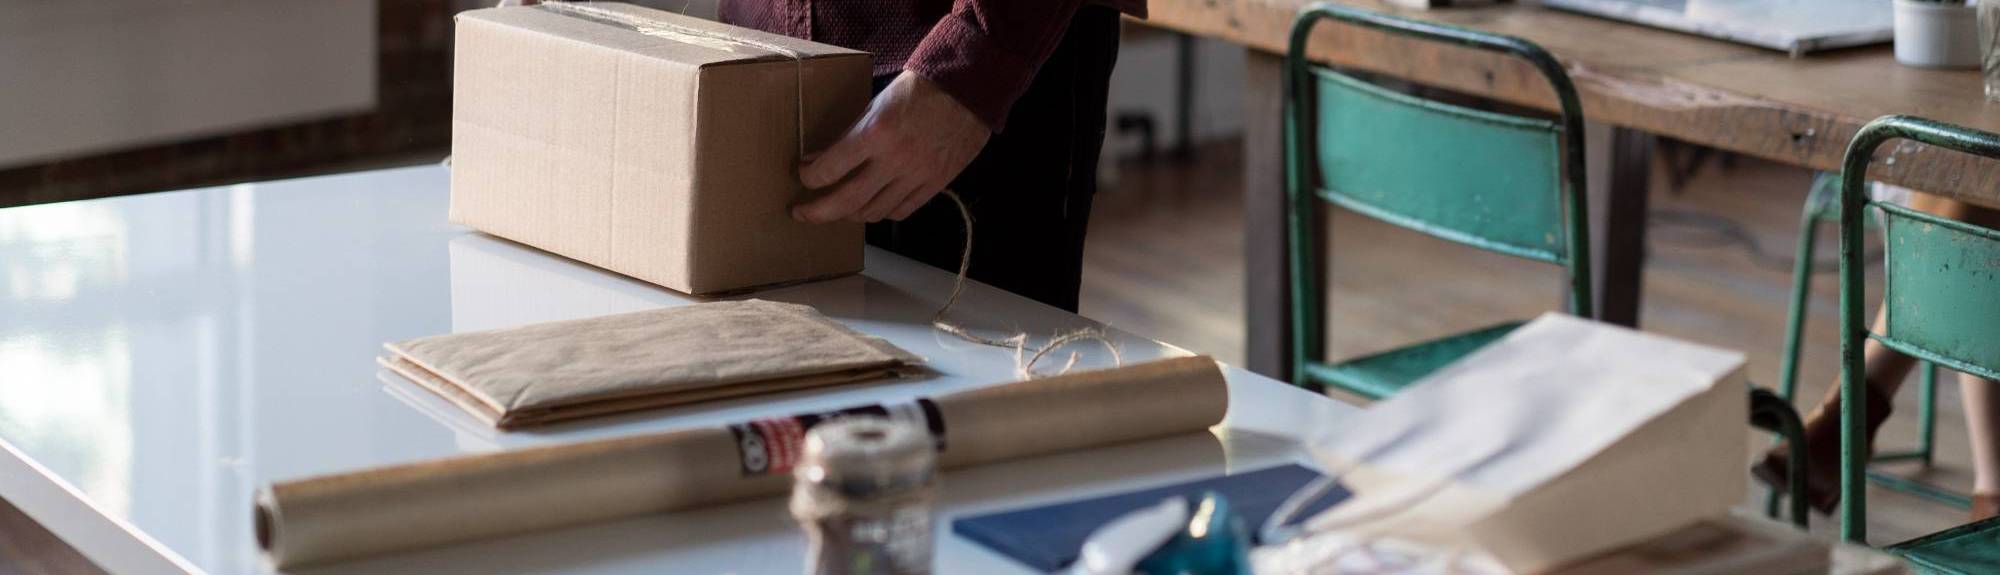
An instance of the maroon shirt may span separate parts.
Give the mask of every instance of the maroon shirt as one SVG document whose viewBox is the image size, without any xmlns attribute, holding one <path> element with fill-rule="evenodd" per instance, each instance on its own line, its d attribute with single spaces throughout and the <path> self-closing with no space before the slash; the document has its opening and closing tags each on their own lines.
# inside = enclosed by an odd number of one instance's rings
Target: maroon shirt
<svg viewBox="0 0 2000 575">
<path fill-rule="evenodd" d="M 875 76 L 893 75 L 907 69 L 937 84 L 997 132 L 1005 125 L 1008 111 L 1028 87 L 1039 68 L 1060 42 L 1074 13 L 1085 0 L 724 0 L 719 11 L 723 22 L 873 53 Z M 1146 16 L 1146 0 L 1097 0 L 1090 3 L 1106 5 L 1136 17 Z"/>
</svg>

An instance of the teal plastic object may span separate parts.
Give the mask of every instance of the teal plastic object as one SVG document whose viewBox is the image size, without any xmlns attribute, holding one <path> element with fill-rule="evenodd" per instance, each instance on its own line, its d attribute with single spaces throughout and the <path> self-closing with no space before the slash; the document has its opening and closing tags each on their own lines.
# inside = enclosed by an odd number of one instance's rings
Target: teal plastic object
<svg viewBox="0 0 2000 575">
<path fill-rule="evenodd" d="M 2000 517 L 1961 526 L 1888 547 L 1886 551 L 1904 558 L 1915 571 L 1922 574 L 1955 575 L 1979 575 L 1992 573 L 2000 567 Z"/>
<path fill-rule="evenodd" d="M 1320 206 L 1328 202 L 1370 217 L 1482 249 L 1559 265 L 1567 273 L 1570 314 L 1592 319 L 1581 104 L 1563 66 L 1540 47 L 1520 39 L 1319 2 L 1302 11 L 1292 28 L 1284 78 L 1286 217 L 1294 331 L 1290 355 L 1294 384 L 1312 389 L 1329 386 L 1371 397 L 1383 397 L 1505 333 L 1485 329 L 1334 366 L 1325 362 L 1324 226 Z M 1544 76 L 1557 100 L 1560 114 L 1556 121 L 1475 110 L 1393 92 L 1309 61 L 1304 50 L 1316 24 L 1327 20 L 1393 34 L 1492 52 L 1525 61 Z"/>
<path fill-rule="evenodd" d="M 1221 494 L 1211 491 L 1189 498 L 1190 519 L 1186 528 L 1136 565 L 1134 571 L 1148 575 L 1248 575 L 1252 573 L 1248 557 L 1248 550 L 1251 540 L 1243 520 Z"/>
<path fill-rule="evenodd" d="M 1404 227 L 1473 246 L 1543 262 L 1560 263 L 1566 251 L 1560 170 L 1561 130 L 1553 121 L 1485 112 L 1393 92 L 1323 68 L 1317 69 L 1318 150 L 1322 197 L 1341 206 Z"/>
<path fill-rule="evenodd" d="M 1929 362 L 1985 378 L 2000 379 L 2000 355 L 1992 345 L 2000 330 L 1990 319 L 2000 317 L 2000 278 L 2000 232 L 1869 199 L 1866 193 L 1866 172 L 1880 146 L 1890 140 L 1905 139 L 1987 158 L 2000 158 L 2000 135 L 1908 116 L 1883 116 L 1862 127 L 1846 149 L 1842 164 L 1839 208 L 1840 230 L 1840 299 L 1842 374 L 1840 385 L 1842 537 L 1850 541 L 1866 544 L 1866 464 L 1869 459 L 1864 439 L 1865 405 L 1860 396 L 1865 381 L 1864 344 L 1871 337 L 1892 349 Z M 1882 334 L 1870 334 L 1865 311 L 1863 245 L 1864 211 L 1871 206 L 1883 209 L 1886 230 L 1885 301 L 1889 328 Z M 1913 562 L 1921 560 L 1921 550 L 1905 553 Z"/>
</svg>

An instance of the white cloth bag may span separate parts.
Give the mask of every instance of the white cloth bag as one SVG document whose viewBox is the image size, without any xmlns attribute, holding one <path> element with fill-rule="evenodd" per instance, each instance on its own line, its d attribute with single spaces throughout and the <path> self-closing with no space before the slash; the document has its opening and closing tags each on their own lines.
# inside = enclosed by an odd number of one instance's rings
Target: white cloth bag
<svg viewBox="0 0 2000 575">
<path fill-rule="evenodd" d="M 1306 521 L 1305 531 L 1404 541 L 1477 556 L 1517 573 L 1532 573 L 1662 535 L 1705 518 L 1721 516 L 1743 499 L 1747 486 L 1747 402 L 1743 355 L 1558 314 L 1548 314 L 1371 407 L 1310 444 L 1314 456 L 1354 494 L 1349 500 Z"/>
</svg>

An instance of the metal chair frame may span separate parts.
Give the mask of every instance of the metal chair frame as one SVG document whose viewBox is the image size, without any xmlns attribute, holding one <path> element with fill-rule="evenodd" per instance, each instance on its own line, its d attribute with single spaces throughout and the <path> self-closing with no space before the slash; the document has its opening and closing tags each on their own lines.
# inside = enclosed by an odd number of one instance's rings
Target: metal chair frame
<svg viewBox="0 0 2000 575">
<path fill-rule="evenodd" d="M 1327 201 L 1380 220 L 1481 249 L 1563 266 L 1569 277 L 1568 308 L 1573 315 L 1594 318 L 1588 238 L 1582 106 L 1570 78 L 1557 60 L 1537 45 L 1521 39 L 1397 17 L 1321 2 L 1301 11 L 1292 29 L 1283 80 L 1285 172 L 1289 260 L 1291 264 L 1294 336 L 1290 352 L 1295 386 L 1319 388 L 1315 374 L 1323 365 L 1324 335 L 1321 281 L 1315 243 L 1319 237 L 1318 202 Z M 1503 54 L 1526 61 L 1545 77 L 1557 99 L 1560 116 L 1556 125 L 1561 137 L 1559 201 L 1563 201 L 1563 251 L 1522 249 L 1518 246 L 1439 228 L 1343 200 L 1336 195 L 1324 196 L 1313 176 L 1317 173 L 1316 158 L 1305 144 L 1316 143 L 1313 112 L 1306 103 L 1313 101 L 1315 67 L 1307 57 L 1307 45 L 1315 25 L 1327 19 L 1374 30 Z M 1789 402 L 1765 389 L 1750 389 L 1752 424 L 1791 439 L 1793 465 L 1802 470 L 1806 462 L 1800 418 Z M 1793 523 L 1805 528 L 1808 514 L 1803 498 L 1793 498 L 1791 507 Z M 1794 493 L 1804 492 L 1803 473 L 1791 473 Z M 1428 100 L 1409 98 L 1409 106 L 1448 107 Z M 1484 114 L 1483 121 L 1505 122 L 1514 116 Z M 1349 390 L 1379 398 L 1393 390 Z M 1353 82 L 1360 81 L 1322 67 L 1325 73 Z"/>
<path fill-rule="evenodd" d="M 1287 216 L 1292 282 L 1294 337 L 1291 352 L 1295 385 L 1317 387 L 1312 375 L 1324 356 L 1324 335 L 1318 259 L 1312 244 L 1318 236 L 1317 202 L 1323 200 L 1313 179 L 1315 159 L 1306 144 L 1314 132 L 1312 112 L 1306 104 L 1311 98 L 1313 66 L 1305 52 L 1314 25 L 1326 19 L 1376 30 L 1505 54 L 1527 61 L 1546 77 L 1560 104 L 1561 166 L 1562 196 L 1566 197 L 1564 253 L 1530 251 L 1465 233 L 1458 233 L 1350 204 L 1341 205 L 1377 219 L 1482 249 L 1564 266 L 1569 276 L 1569 310 L 1580 317 L 1593 317 L 1585 190 L 1583 118 L 1576 90 L 1560 64 L 1542 48 L 1521 39 L 1396 17 L 1322 2 L 1303 10 L 1297 19 L 1291 35 L 1284 82 Z M 1341 203 L 1336 197 L 1324 200 Z"/>
<path fill-rule="evenodd" d="M 1788 401 L 1796 400 L 1796 391 L 1816 250 L 1817 229 L 1822 222 L 1838 222 L 1839 177 L 1823 173 L 1816 177 L 1804 208 L 1796 252 L 1778 395 Z M 1932 362 L 1923 361 L 1918 393 L 1918 438 L 1915 446 L 1908 449 L 1874 453 L 1869 460 L 1873 463 L 1914 461 L 1926 467 L 1933 463 L 1936 422 L 1936 387 L 1939 367 Z M 1961 509 L 1970 508 L 1970 496 L 1922 482 L 1886 473 L 1871 470 L 1866 473 L 1869 480 L 1879 485 Z M 1767 502 L 1767 511 L 1775 514 L 1778 498 L 1774 492 Z M 1873 211 L 1865 214 L 1864 226 L 1875 222 Z"/>
<path fill-rule="evenodd" d="M 1991 379 L 2000 379 L 2000 366 L 1980 365 L 1948 356 L 1924 344 L 1870 331 L 1867 323 L 1862 236 L 1864 211 L 1872 206 L 1882 210 L 1886 219 L 1902 218 L 2000 244 L 2000 232 L 1895 205 L 1871 200 L 1866 193 L 1866 171 L 1878 147 L 1887 141 L 1905 139 L 1979 156 L 2000 159 L 2000 135 L 1909 116 L 1884 116 L 1860 128 L 1843 156 L 1839 202 L 1840 240 L 1840 303 L 1842 370 L 1840 386 L 1842 536 L 1849 541 L 1865 543 L 1866 482 L 1865 405 L 1860 395 L 1865 379 L 1865 340 L 1873 339 L 1894 350 L 1938 366 Z M 1892 246 L 1885 258 L 1894 258 L 1896 250 Z"/>
</svg>

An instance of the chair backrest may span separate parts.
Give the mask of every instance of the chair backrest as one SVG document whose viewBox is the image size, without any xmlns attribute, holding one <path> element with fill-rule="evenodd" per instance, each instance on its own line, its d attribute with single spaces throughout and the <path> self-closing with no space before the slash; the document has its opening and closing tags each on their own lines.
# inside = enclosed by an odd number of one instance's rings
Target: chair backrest
<svg viewBox="0 0 2000 575">
<path fill-rule="evenodd" d="M 1286 177 L 1294 314 L 1293 363 L 1318 362 L 1323 353 L 1317 203 L 1325 201 L 1380 220 L 1481 249 L 1561 265 L 1569 275 L 1570 313 L 1592 318 L 1581 108 L 1570 78 L 1548 52 L 1524 40 L 1327 4 L 1315 4 L 1299 14 L 1292 31 L 1284 80 Z M 1549 81 L 1562 113 L 1557 121 L 1477 110 L 1394 92 L 1309 61 L 1305 52 L 1313 27 L 1323 20 L 1333 20 L 1380 31 L 1511 55 L 1530 63 Z"/>
<path fill-rule="evenodd" d="M 1884 267 L 1884 308 L 1887 321 L 1885 332 L 1872 336 L 1889 346 L 1956 370 L 2000 379 L 2000 232 L 1891 204 L 1882 206 L 1886 248 Z"/>
<path fill-rule="evenodd" d="M 1485 249 L 1553 263 L 1562 263 L 1568 254 L 1562 222 L 1561 129 L 1555 122 L 1474 110 L 1393 92 L 1326 68 L 1315 68 L 1317 119 L 1314 132 L 1320 180 L 1319 197 L 1360 213 L 1429 234 Z"/>
<path fill-rule="evenodd" d="M 1844 154 L 1840 197 L 1842 369 L 1842 394 L 1844 406 L 1864 406 L 1858 395 L 1864 380 L 1864 343 L 1870 337 L 1899 352 L 1965 373 L 2000 380 L 2000 232 L 1867 197 L 1866 171 L 1879 145 L 1895 139 L 1907 139 L 1968 154 L 2000 159 L 2000 135 L 1908 116 L 1886 116 L 1870 122 L 1858 131 Z M 1885 253 L 1883 307 L 1887 322 L 1884 333 L 1870 333 L 1865 308 L 1862 245 L 1864 214 L 1870 206 L 1881 209 Z M 1861 488 L 1867 455 L 1843 458 L 1843 535 L 1851 541 L 1865 541 L 1865 496 Z M 1859 438 L 1864 413 L 1849 408 L 1841 413 L 1844 436 Z"/>
</svg>

